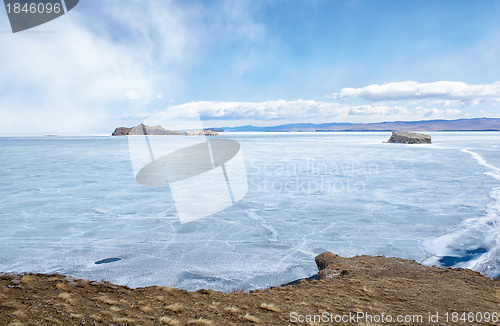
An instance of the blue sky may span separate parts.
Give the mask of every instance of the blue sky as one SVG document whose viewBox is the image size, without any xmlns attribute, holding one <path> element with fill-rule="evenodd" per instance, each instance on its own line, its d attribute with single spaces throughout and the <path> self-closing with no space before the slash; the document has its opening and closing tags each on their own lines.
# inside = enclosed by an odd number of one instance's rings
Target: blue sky
<svg viewBox="0 0 500 326">
<path fill-rule="evenodd" d="M 107 133 L 116 126 L 136 124 L 165 109 L 179 117 L 202 116 L 205 126 L 272 125 L 293 122 L 369 122 L 445 118 L 500 117 L 500 1 L 382 1 L 376 0 L 326 1 L 163 1 L 82 0 L 69 14 L 28 31 L 12 34 L 5 11 L 0 10 L 0 58 L 4 64 L 0 78 L 0 128 L 5 132 L 98 132 Z"/>
</svg>

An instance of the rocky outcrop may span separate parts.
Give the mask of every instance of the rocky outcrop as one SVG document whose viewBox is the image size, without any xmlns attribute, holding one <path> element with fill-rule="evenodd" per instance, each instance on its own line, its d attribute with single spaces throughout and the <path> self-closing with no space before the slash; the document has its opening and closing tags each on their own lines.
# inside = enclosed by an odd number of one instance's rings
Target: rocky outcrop
<svg viewBox="0 0 500 326">
<path fill-rule="evenodd" d="M 149 126 L 142 124 L 129 128 L 123 127 L 116 128 L 112 135 L 113 136 L 141 135 L 174 135 L 197 136 L 215 136 L 219 133 L 209 130 L 190 130 L 186 131 L 176 130 L 170 130 L 166 129 L 159 125 L 157 126 Z"/>
<path fill-rule="evenodd" d="M 410 276 L 415 273 L 420 273 L 422 276 L 427 273 L 439 272 L 440 268 L 425 266 L 416 262 L 397 258 L 380 257 L 363 255 L 350 258 L 345 258 L 329 252 L 325 252 L 315 257 L 315 261 L 318 268 L 318 279 L 337 279 L 349 277 L 355 277 L 366 276 L 379 277 Z"/>
<path fill-rule="evenodd" d="M 431 144 L 431 136 L 425 134 L 409 132 L 407 131 L 394 131 L 393 130 L 392 135 L 388 141 L 390 143 L 396 143 L 417 144 Z"/>
<path fill-rule="evenodd" d="M 141 123 L 141 124 L 138 125 L 131 128 L 129 135 L 186 135 L 186 132 L 177 130 L 168 130 L 159 125 L 157 126 L 148 126 Z"/>
<path fill-rule="evenodd" d="M 112 136 L 121 136 L 128 135 L 130 131 L 133 128 L 123 127 L 119 127 L 115 129 L 115 130 L 112 134 Z"/>
</svg>

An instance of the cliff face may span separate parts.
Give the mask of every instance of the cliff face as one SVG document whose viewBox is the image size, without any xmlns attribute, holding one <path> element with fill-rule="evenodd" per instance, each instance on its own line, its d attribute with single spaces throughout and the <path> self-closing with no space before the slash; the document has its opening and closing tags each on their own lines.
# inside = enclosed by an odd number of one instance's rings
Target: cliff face
<svg viewBox="0 0 500 326">
<path fill-rule="evenodd" d="M 130 131 L 133 128 L 123 127 L 119 127 L 115 129 L 115 130 L 112 134 L 112 136 L 121 136 L 128 135 Z"/>
<path fill-rule="evenodd" d="M 201 136 L 199 135 L 208 136 L 215 136 L 219 134 L 211 130 L 190 130 L 186 131 L 174 130 L 170 130 L 166 129 L 161 126 L 149 126 L 142 124 L 129 128 L 125 127 L 120 127 L 116 128 L 112 135 L 113 136 L 141 135 L 173 135 L 196 136 Z"/>
<path fill-rule="evenodd" d="M 431 136 L 425 134 L 409 132 L 407 131 L 394 131 L 393 130 L 392 135 L 388 141 L 390 143 L 396 143 L 417 144 L 431 144 Z"/>
</svg>

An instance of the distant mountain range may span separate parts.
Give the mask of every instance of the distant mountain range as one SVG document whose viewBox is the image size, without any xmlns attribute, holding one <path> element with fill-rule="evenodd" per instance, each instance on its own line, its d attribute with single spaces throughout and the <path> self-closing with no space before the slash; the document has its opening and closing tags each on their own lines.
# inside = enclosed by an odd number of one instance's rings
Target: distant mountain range
<svg viewBox="0 0 500 326">
<path fill-rule="evenodd" d="M 472 119 L 444 120 L 408 121 L 383 122 L 379 123 L 325 123 L 321 124 L 303 123 L 288 124 L 269 127 L 260 127 L 249 125 L 234 127 L 227 127 L 219 128 L 227 132 L 240 132 L 244 131 L 273 132 L 332 132 L 351 131 L 355 132 L 368 131 L 393 131 L 397 130 L 406 131 L 500 131 L 500 118 L 476 118 Z"/>
</svg>

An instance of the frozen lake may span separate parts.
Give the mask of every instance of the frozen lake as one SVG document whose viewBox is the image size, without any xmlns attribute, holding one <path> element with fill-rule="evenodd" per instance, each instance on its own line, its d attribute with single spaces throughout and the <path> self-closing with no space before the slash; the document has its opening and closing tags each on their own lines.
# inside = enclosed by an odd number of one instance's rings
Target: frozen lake
<svg viewBox="0 0 500 326">
<path fill-rule="evenodd" d="M 104 280 L 129 286 L 166 285 L 188 289 L 209 288 L 226 291 L 269 287 L 316 274 L 314 256 L 327 250 L 343 256 L 364 254 L 394 256 L 431 264 L 472 268 L 493 277 L 500 274 L 500 132 L 432 133 L 433 145 L 387 144 L 390 132 L 374 133 L 229 133 L 221 136 L 239 141 L 247 169 L 248 194 L 236 204 L 216 214 L 188 223 L 180 223 L 169 187 L 146 187 L 136 183 L 130 160 L 127 137 L 0 137 L 0 271 L 60 273 L 93 280 Z"/>
</svg>

